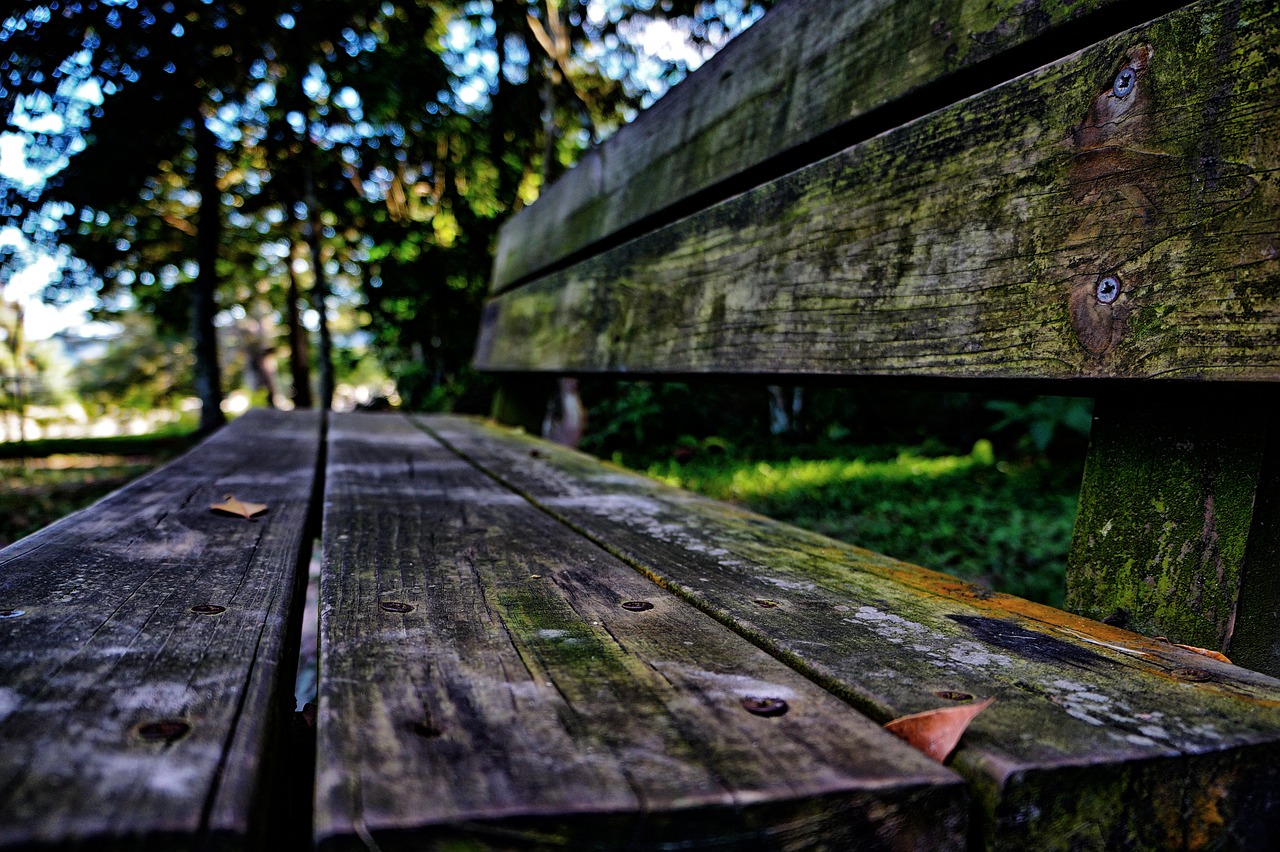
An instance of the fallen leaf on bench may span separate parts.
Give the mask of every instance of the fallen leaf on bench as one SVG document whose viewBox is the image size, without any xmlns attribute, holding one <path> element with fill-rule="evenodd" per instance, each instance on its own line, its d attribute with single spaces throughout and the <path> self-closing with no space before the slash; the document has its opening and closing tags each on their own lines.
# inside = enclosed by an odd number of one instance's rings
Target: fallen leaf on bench
<svg viewBox="0 0 1280 852">
<path fill-rule="evenodd" d="M 222 503 L 212 504 L 211 509 L 217 511 L 239 516 L 249 519 L 268 510 L 268 505 L 241 501 L 233 495 L 227 495 Z"/>
<path fill-rule="evenodd" d="M 1225 663 L 1232 664 L 1232 661 L 1225 655 L 1217 651 L 1197 647 L 1173 642 L 1166 637 L 1161 636 L 1159 637 L 1154 637 L 1156 641 L 1172 645 L 1172 646 L 1211 658 Z"/>
<path fill-rule="evenodd" d="M 955 748 L 970 722 L 993 702 L 995 698 L 989 698 L 979 702 L 962 706 L 946 707 L 905 716 L 886 723 L 884 728 L 939 762 L 943 762 Z"/>
</svg>

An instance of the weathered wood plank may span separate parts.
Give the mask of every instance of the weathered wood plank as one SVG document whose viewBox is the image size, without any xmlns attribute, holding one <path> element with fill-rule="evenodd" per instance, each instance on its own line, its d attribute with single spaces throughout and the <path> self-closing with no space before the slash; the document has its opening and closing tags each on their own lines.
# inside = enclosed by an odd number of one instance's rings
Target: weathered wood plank
<svg viewBox="0 0 1280 852">
<path fill-rule="evenodd" d="M 127 849 L 260 848 L 282 824 L 278 814 L 281 754 L 276 747 L 292 717 L 296 639 L 290 638 L 300 557 L 309 546 L 307 521 L 320 445 L 319 416 L 253 411 L 171 464 L 0 553 L 0 741 L 0 847 Z M 208 508 L 229 493 L 270 506 L 267 513 L 252 521 L 218 515 Z"/>
<path fill-rule="evenodd" d="M 969 68 L 1035 42 L 1042 49 L 1068 25 L 1083 23 L 1094 32 L 1115 32 L 1128 24 L 1116 18 L 1134 14 L 1115 0 L 1077 0 L 1053 4 L 997 0 L 950 0 L 939 2 L 790 0 L 776 8 L 599 148 L 587 153 L 577 167 L 544 191 L 534 206 L 513 215 L 499 236 L 492 283 L 495 292 L 587 247 L 773 159 L 781 157 L 930 86 L 947 85 Z M 1059 48 L 1062 52 L 1025 57 L 1037 65 L 1075 48 Z M 1150 16 L 1169 3 L 1145 3 L 1141 8 Z M 793 161 L 777 175 L 806 164 Z M 1097 20 L 1100 8 L 1107 11 L 1107 21 Z"/>
<path fill-rule="evenodd" d="M 977 792 L 980 841 L 990 848 L 1069 849 L 1259 847 L 1280 834 L 1280 681 L 1080 617 L 986 590 L 665 486 L 563 448 L 460 418 L 432 416 L 422 422 L 461 453 L 679 595 L 883 720 L 944 705 L 954 693 L 997 699 L 969 728 L 952 763 Z"/>
<path fill-rule="evenodd" d="M 584 372 L 814 374 L 1016 378 L 1280 379 L 1280 141 L 1280 10 L 1269 0 L 1204 1 L 855 147 L 592 259 L 498 297 L 487 306 L 475 359 L 483 370 Z M 1113 82 L 1126 70 L 1134 76 L 1117 94 Z"/>
<path fill-rule="evenodd" d="M 1273 393 L 1267 388 L 1196 394 L 1132 394 L 1098 400 L 1068 571 L 1067 608 L 1093 618 L 1104 619 L 1152 636 L 1163 635 L 1176 642 L 1223 651 L 1235 661 L 1280 677 L 1280 622 L 1267 613 L 1277 605 L 1273 584 L 1277 554 L 1274 538 L 1276 482 L 1275 466 L 1280 459 L 1280 444 Z M 1252 616 L 1248 599 L 1261 611 Z"/>
<path fill-rule="evenodd" d="M 397 415 L 348 415 L 331 421 L 321 599 L 321 684 L 318 719 L 316 835 L 321 849 L 420 849 L 472 844 L 527 848 L 672 848 L 662 843 L 800 848 L 823 842 L 834 848 L 954 848 L 963 844 L 967 815 L 966 792 L 958 777 L 924 758 L 836 699 L 474 469 Z M 785 699 L 790 709 L 781 716 L 752 715 L 740 702 L 748 696 Z"/>
</svg>

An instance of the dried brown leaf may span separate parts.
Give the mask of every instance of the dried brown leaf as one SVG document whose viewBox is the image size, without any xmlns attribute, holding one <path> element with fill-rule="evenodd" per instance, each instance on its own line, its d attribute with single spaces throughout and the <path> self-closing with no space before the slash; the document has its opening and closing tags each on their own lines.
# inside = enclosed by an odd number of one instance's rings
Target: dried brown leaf
<svg viewBox="0 0 1280 852">
<path fill-rule="evenodd" d="M 1217 651 L 1197 647 L 1178 643 L 1171 643 L 1176 647 L 1226 663 L 1231 664 L 1232 661 L 1225 655 Z"/>
<path fill-rule="evenodd" d="M 227 495 L 222 503 L 213 504 L 210 509 L 238 516 L 249 519 L 268 510 L 268 506 L 264 504 L 253 503 L 240 500 L 233 495 Z"/>
<path fill-rule="evenodd" d="M 886 729 L 939 762 L 943 762 L 955 748 L 970 722 L 993 702 L 995 698 L 988 698 L 982 701 L 959 706 L 946 707 L 905 716 L 894 720 L 884 725 Z"/>
<path fill-rule="evenodd" d="M 1232 661 L 1225 655 L 1217 651 L 1179 643 L 1175 643 L 1166 637 L 1155 637 L 1155 641 L 1166 643 L 1178 648 L 1208 657 L 1224 663 L 1232 664 Z"/>
</svg>

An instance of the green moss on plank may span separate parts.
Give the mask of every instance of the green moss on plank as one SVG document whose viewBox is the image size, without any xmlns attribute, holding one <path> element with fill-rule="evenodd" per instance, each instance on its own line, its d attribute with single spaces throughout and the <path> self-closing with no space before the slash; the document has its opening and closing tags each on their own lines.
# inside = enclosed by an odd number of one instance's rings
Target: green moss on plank
<svg viewBox="0 0 1280 852">
<path fill-rule="evenodd" d="M 1257 394 L 1243 389 L 1225 395 L 1184 392 L 1100 399 L 1083 486 L 1068 575 L 1067 607 L 1092 617 L 1117 619 L 1132 629 L 1200 647 L 1225 650 L 1230 643 L 1254 515 L 1254 500 L 1270 426 Z"/>
</svg>

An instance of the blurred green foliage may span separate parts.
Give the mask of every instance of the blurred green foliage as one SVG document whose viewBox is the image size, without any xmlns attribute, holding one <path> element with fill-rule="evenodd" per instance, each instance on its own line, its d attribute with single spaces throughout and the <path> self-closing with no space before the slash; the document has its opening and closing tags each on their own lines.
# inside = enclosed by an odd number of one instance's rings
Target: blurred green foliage
<svg viewBox="0 0 1280 852">
<path fill-rule="evenodd" d="M 0 444 L 0 548 L 5 546 L 97 500 L 189 447 L 194 441 L 195 422 L 145 435 L 78 439 L 56 439 Z"/>
</svg>

